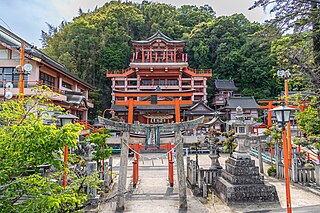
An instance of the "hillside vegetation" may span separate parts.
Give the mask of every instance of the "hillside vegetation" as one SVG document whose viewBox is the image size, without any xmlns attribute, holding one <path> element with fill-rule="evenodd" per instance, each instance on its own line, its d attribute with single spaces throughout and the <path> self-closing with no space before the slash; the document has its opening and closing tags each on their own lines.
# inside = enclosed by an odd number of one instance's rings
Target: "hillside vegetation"
<svg viewBox="0 0 320 213">
<path fill-rule="evenodd" d="M 114 1 L 92 11 L 84 12 L 79 8 L 79 15 L 70 22 L 62 22 L 60 26 L 55 27 L 48 24 L 49 30 L 42 33 L 42 40 L 44 51 L 63 64 L 71 71 L 98 88 L 92 93 L 90 98 L 94 100 L 95 110 L 91 112 L 91 118 L 101 114 L 106 107 L 110 106 L 111 82 L 105 76 L 106 69 L 122 69 L 128 67 L 133 50 L 131 44 L 131 40 L 138 40 L 145 39 L 155 33 L 158 29 L 168 36 L 174 39 L 187 39 L 186 50 L 189 54 L 189 63 L 192 68 L 212 68 L 214 75 L 209 81 L 208 98 L 212 98 L 214 93 L 213 84 L 215 78 L 227 79 L 233 78 L 241 94 L 245 96 L 255 96 L 255 98 L 272 98 L 278 95 L 283 87 L 281 81 L 274 76 L 277 70 L 282 68 L 279 62 L 279 54 L 284 48 L 284 44 L 290 37 L 282 42 L 273 42 L 265 32 L 265 26 L 255 22 L 251 22 L 242 14 L 235 14 L 231 16 L 216 17 L 213 9 L 207 5 L 198 7 L 194 6 L 183 6 L 179 8 L 169 5 L 144 1 L 140 4 L 136 3 L 121 3 Z M 297 83 L 293 86 L 300 89 L 304 87 L 302 83 Z"/>
</svg>

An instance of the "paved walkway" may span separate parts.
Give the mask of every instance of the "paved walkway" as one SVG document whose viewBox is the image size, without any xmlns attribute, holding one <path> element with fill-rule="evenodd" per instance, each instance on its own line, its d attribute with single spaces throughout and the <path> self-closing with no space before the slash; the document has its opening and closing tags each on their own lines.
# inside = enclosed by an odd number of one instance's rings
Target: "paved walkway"
<svg viewBox="0 0 320 213">
<path fill-rule="evenodd" d="M 174 170 L 175 176 L 175 184 L 173 188 L 169 187 L 168 183 L 167 160 L 165 159 L 161 160 L 161 154 L 142 154 L 146 156 L 144 163 L 140 160 L 139 175 L 139 181 L 136 189 L 134 189 L 126 195 L 125 207 L 125 212 L 140 212 L 147 213 L 151 212 L 164 213 L 172 213 L 181 212 L 178 208 L 179 200 L 176 170 Z M 275 178 L 265 177 L 266 181 L 276 186 L 278 194 L 281 203 L 277 205 L 243 205 L 230 207 L 225 205 L 222 201 L 215 197 L 213 207 L 211 199 L 207 204 L 202 204 L 198 198 L 194 197 L 189 189 L 187 190 L 188 198 L 188 212 L 192 213 L 221 212 L 225 213 L 238 212 L 271 212 L 286 212 L 285 186 L 283 181 L 281 181 Z M 320 197 L 304 190 L 299 186 L 291 186 L 291 192 L 293 212 L 313 212 L 320 213 Z M 204 168 L 209 167 L 210 163 L 208 155 L 199 155 L 199 165 Z M 110 202 L 101 207 L 101 212 L 110 213 L 115 211 L 115 202 Z M 132 163 L 129 163 L 128 172 L 128 190 L 130 187 L 132 173 Z M 116 155 L 114 158 L 114 170 L 117 174 L 119 167 L 119 159 Z M 219 160 L 224 169 L 224 163 L 228 156 L 223 154 Z M 269 166 L 265 164 L 264 168 L 265 172 Z M 191 159 L 195 159 L 195 155 L 190 155 Z M 149 158 L 156 158 L 153 160 L 147 158 Z"/>
</svg>

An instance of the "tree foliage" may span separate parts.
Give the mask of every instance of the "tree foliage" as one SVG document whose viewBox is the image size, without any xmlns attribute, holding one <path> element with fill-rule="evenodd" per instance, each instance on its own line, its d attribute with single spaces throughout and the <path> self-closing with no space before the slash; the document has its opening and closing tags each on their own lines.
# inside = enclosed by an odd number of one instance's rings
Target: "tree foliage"
<svg viewBox="0 0 320 213">
<path fill-rule="evenodd" d="M 62 112 L 62 108 L 49 104 L 48 91 L 43 88 L 37 88 L 37 96 L 26 97 L 23 99 L 16 99 L 3 102 L 0 103 L 0 122 L 1 120 L 0 136 L 0 212 L 63 212 L 75 210 L 81 206 L 87 198 L 83 190 L 83 184 L 88 184 L 94 179 L 86 178 L 80 178 L 76 176 L 70 171 L 68 188 L 64 189 L 59 183 L 62 176 L 64 166 L 63 157 L 63 148 L 67 146 L 72 148 L 76 147 L 79 131 L 83 128 L 78 124 L 69 124 L 59 128 L 55 124 L 45 125 L 44 121 L 48 119 L 53 112 Z M 40 176 L 40 168 L 45 165 L 51 166 L 50 173 L 46 176 Z"/>
<path fill-rule="evenodd" d="M 272 26 L 276 26 L 280 33 L 302 34 L 302 37 L 308 36 L 310 37 L 306 41 L 310 40 L 313 44 L 306 46 L 300 46 L 300 48 L 295 51 L 295 54 L 287 55 L 287 60 L 293 65 L 309 79 L 318 95 L 320 94 L 320 77 L 319 73 L 320 59 L 320 1 L 316 0 L 290 0 L 286 1 L 278 0 L 274 1 L 268 0 L 257 0 L 251 8 L 252 9 L 261 6 L 267 9 L 271 8 L 270 12 L 276 16 L 268 22 Z M 307 58 L 305 54 L 306 50 L 308 53 Z"/>
<path fill-rule="evenodd" d="M 213 78 L 233 78 L 243 95 L 253 95 L 259 98 L 272 98 L 280 92 L 279 83 L 275 80 L 269 81 L 274 77 L 272 68 L 276 62 L 270 51 L 271 47 L 271 42 L 264 38 L 256 38 L 255 34 L 265 28 L 260 24 L 251 22 L 241 14 L 216 18 L 214 9 L 207 5 L 198 7 L 186 5 L 177 8 L 171 5 L 143 1 L 142 3 L 121 3 L 117 1 L 113 1 L 101 7 L 87 13 L 83 11 L 69 23 L 63 22 L 58 28 L 48 25 L 49 29 L 48 33 L 43 33 L 42 39 L 46 52 L 51 56 L 64 64 L 70 70 L 97 87 L 97 91 L 91 93 L 91 97 L 94 101 L 96 108 L 90 116 L 92 118 L 101 113 L 105 107 L 110 107 L 111 81 L 105 77 L 105 69 L 125 69 L 128 65 L 133 51 L 130 40 L 141 40 L 147 38 L 157 30 L 161 30 L 165 34 L 174 39 L 187 39 L 186 50 L 189 54 L 190 66 L 196 68 L 214 68 L 214 77 L 210 79 L 208 91 L 209 99 L 213 97 Z"/>
</svg>

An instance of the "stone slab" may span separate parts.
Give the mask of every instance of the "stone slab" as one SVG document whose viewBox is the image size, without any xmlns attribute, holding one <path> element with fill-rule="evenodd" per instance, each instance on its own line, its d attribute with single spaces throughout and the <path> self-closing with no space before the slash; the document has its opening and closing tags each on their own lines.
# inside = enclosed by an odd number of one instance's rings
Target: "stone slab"
<svg viewBox="0 0 320 213">
<path fill-rule="evenodd" d="M 235 185 L 231 184 L 227 181 L 221 177 L 219 177 L 216 183 L 216 192 L 219 197 L 225 202 L 228 204 L 250 203 L 273 202 L 279 202 L 279 201 L 276 189 L 273 185 L 267 184 L 253 184 Z"/>
<path fill-rule="evenodd" d="M 242 175 L 259 175 L 259 168 L 254 166 L 253 168 L 253 166 L 243 167 L 235 166 L 228 163 L 226 163 L 226 170 L 227 172 L 232 174 L 235 175 L 241 176 Z"/>
<path fill-rule="evenodd" d="M 234 166 L 243 167 L 249 167 L 247 166 L 254 167 L 255 165 L 255 161 L 250 159 L 249 161 L 249 159 L 245 160 L 239 160 L 231 157 L 229 158 L 228 158 L 227 162 L 232 165 Z"/>
<path fill-rule="evenodd" d="M 264 177 L 259 175 L 252 176 L 248 175 L 239 176 L 233 175 L 224 171 L 222 171 L 221 176 L 223 178 L 232 184 L 236 185 L 247 184 L 263 184 L 264 182 Z"/>
</svg>

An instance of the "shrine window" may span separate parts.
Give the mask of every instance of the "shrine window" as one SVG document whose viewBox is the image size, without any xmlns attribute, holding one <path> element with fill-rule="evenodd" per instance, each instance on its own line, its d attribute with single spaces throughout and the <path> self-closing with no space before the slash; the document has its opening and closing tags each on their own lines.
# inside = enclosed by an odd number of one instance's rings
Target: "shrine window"
<svg viewBox="0 0 320 213">
<path fill-rule="evenodd" d="M 0 49 L 0 59 L 8 59 L 9 57 L 9 53 L 8 49 Z"/>
<path fill-rule="evenodd" d="M 238 133 L 245 133 L 245 127 L 238 127 Z"/>
<path fill-rule="evenodd" d="M 72 90 L 72 85 L 67 83 L 63 81 L 62 82 L 62 86 L 63 88 L 61 89 L 65 89 Z"/>
<path fill-rule="evenodd" d="M 115 85 L 118 86 L 124 86 L 124 81 L 115 81 Z"/>
<path fill-rule="evenodd" d="M 167 82 L 168 80 L 168 85 L 178 85 L 178 80 L 176 79 L 168 79 Z"/>
<path fill-rule="evenodd" d="M 40 71 L 39 76 L 39 80 L 43 82 L 41 83 L 43 83 L 49 86 L 53 86 L 54 88 L 55 84 L 55 78 L 52 76 Z"/>
<path fill-rule="evenodd" d="M 141 82 L 141 86 L 148 86 L 152 85 L 152 80 L 150 79 L 142 79 Z"/>
</svg>

